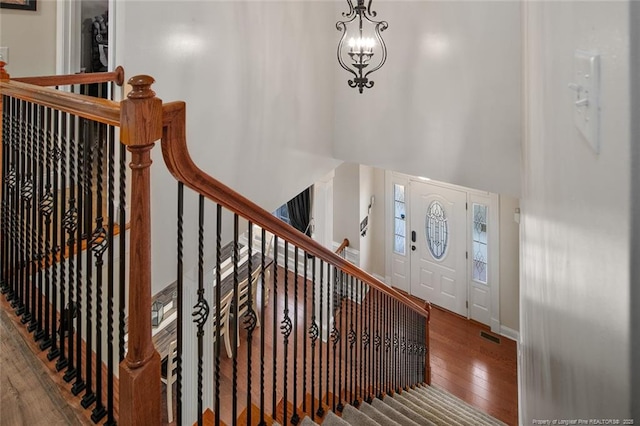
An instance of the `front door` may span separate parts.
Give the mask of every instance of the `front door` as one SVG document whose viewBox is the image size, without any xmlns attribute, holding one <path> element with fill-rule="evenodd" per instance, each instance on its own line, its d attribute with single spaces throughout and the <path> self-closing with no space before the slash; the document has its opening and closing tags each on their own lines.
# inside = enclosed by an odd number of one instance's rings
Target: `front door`
<svg viewBox="0 0 640 426">
<path fill-rule="evenodd" d="M 467 196 L 466 192 L 427 183 L 414 181 L 410 183 L 411 193 L 411 223 L 409 244 L 411 248 L 411 294 L 463 316 L 467 318 L 467 272 L 466 261 L 467 229 L 466 210 Z"/>
</svg>

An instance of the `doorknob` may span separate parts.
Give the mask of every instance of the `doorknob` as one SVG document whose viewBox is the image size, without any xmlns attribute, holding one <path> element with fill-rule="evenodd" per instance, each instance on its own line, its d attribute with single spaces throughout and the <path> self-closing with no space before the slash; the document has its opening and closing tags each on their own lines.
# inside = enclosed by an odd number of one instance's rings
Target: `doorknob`
<svg viewBox="0 0 640 426">
<path fill-rule="evenodd" d="M 411 240 L 412 242 L 416 242 L 416 231 L 412 231 L 411 234 Z"/>
</svg>

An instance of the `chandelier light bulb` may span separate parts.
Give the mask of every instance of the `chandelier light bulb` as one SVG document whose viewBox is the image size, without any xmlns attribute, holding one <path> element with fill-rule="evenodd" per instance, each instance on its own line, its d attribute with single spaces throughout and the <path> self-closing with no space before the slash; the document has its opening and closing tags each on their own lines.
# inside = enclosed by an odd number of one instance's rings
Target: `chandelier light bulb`
<svg viewBox="0 0 640 426">
<path fill-rule="evenodd" d="M 363 89 L 373 87 L 374 83 L 368 76 L 383 66 L 387 56 L 386 46 L 380 33 L 388 27 L 387 21 L 377 21 L 373 19 L 377 14 L 371 10 L 371 0 L 365 6 L 365 0 L 358 0 L 356 5 L 353 0 L 346 0 L 350 10 L 342 14 L 345 20 L 336 22 L 336 29 L 342 32 L 342 36 L 338 45 L 337 54 L 338 61 L 341 67 L 353 75 L 347 82 L 350 87 L 357 88 L 359 92 L 363 94 Z M 348 33 L 357 36 L 347 38 Z M 347 29 L 350 24 L 356 28 Z M 365 33 L 374 37 L 364 37 Z"/>
</svg>

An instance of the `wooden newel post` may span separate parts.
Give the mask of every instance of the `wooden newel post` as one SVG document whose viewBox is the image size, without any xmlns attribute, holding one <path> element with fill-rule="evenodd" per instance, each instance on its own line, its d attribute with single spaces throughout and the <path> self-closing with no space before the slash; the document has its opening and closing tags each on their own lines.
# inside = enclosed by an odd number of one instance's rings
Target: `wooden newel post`
<svg viewBox="0 0 640 426">
<path fill-rule="evenodd" d="M 430 354 L 431 350 L 430 343 L 430 326 L 431 308 L 431 304 L 427 301 L 425 307 L 428 313 L 428 316 L 426 322 L 426 329 L 425 344 L 427 345 L 427 349 L 425 357 L 425 364 L 426 362 L 425 371 L 425 376 L 424 380 L 426 384 L 431 385 L 431 373 Z"/>
<path fill-rule="evenodd" d="M 162 134 L 162 102 L 150 88 L 154 80 L 151 76 L 133 76 L 128 82 L 133 89 L 121 105 L 121 139 L 131 153 L 131 209 L 130 232 L 130 264 L 128 306 L 128 349 L 126 357 L 120 364 L 119 424 L 127 426 L 134 425 L 157 425 L 161 423 L 162 407 L 160 372 L 160 357 L 152 343 L 151 312 L 151 238 L 150 183 L 151 149 Z"/>
</svg>

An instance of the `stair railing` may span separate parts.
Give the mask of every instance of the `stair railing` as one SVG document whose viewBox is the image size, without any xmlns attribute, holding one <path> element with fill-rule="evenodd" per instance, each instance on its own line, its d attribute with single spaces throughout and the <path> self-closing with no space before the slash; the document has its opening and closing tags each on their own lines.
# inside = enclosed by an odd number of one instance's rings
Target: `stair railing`
<svg viewBox="0 0 640 426">
<path fill-rule="evenodd" d="M 149 222 L 149 151 L 162 132 L 162 105 L 149 89 L 152 79 L 144 76 L 129 80 L 134 89 L 123 102 L 114 102 L 111 95 L 123 81 L 122 68 L 110 73 L 10 79 L 0 61 L 0 87 L 2 116 L 1 151 L 2 183 L 0 232 L 2 236 L 1 253 L 0 289 L 42 351 L 46 351 L 51 367 L 61 373 L 94 423 L 133 425 L 161 424 L 160 359 L 151 341 L 151 302 Z M 128 223 L 127 199 L 130 195 L 133 202 Z M 126 165 L 129 158 L 127 151 L 131 152 L 129 173 Z"/>
<path fill-rule="evenodd" d="M 216 423 L 268 424 L 269 419 L 296 425 L 306 414 L 317 420 L 331 410 L 339 412 L 346 403 L 355 405 L 430 380 L 428 341 L 429 304 L 422 306 L 353 265 L 200 170 L 192 160 L 186 148 L 185 103 L 162 104 L 150 87 L 154 79 L 143 75 L 128 80 L 133 89 L 122 103 L 89 97 L 9 79 L 0 63 L 2 98 L 2 266 L 0 287 L 47 354 L 78 396 L 83 392 L 82 405 L 92 409 L 92 420 L 126 425 L 161 424 L 160 356 L 151 326 L 150 151 L 160 138 L 166 166 L 176 179 L 177 205 L 176 354 L 163 354 L 177 359 L 177 424 L 202 424 L 208 415 Z M 192 230 L 196 237 L 194 276 L 184 246 Z M 39 84 L 62 86 L 75 82 L 68 76 Z M 127 196 L 131 196 L 130 219 L 127 224 Z M 97 146 L 82 143 L 97 136 Z M 189 206 L 190 192 L 197 204 Z M 228 357 L 222 355 L 223 340 Z"/>
<path fill-rule="evenodd" d="M 203 424 L 209 415 L 215 424 L 268 424 L 273 420 L 286 424 L 297 424 L 305 414 L 316 420 L 324 417 L 328 410 L 340 412 L 346 404 L 356 405 L 430 380 L 428 341 L 429 305 L 423 306 L 386 285 L 221 183 L 197 167 L 190 156 L 186 144 L 185 103 L 177 102 L 164 105 L 163 157 L 169 170 L 178 182 L 176 189 L 178 221 L 176 227 L 178 273 L 176 279 L 178 303 L 177 348 L 177 414 L 186 423 Z M 185 242 L 191 239 L 198 246 L 190 250 L 197 253 L 195 280 L 188 282 L 185 252 L 189 250 Z M 232 251 L 230 271 L 225 279 L 225 246 Z M 231 340 L 225 356 L 220 342 L 225 336 Z M 226 296 L 231 298 L 229 316 L 223 314 Z M 255 279 L 257 284 L 244 289 L 242 285 Z M 207 376 L 213 379 L 213 389 L 208 389 Z M 241 234 L 247 235 L 245 248 L 241 242 Z M 212 334 L 214 343 L 212 351 L 208 349 Z M 230 238 L 223 230 L 233 229 Z"/>
</svg>

